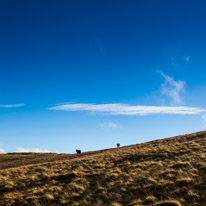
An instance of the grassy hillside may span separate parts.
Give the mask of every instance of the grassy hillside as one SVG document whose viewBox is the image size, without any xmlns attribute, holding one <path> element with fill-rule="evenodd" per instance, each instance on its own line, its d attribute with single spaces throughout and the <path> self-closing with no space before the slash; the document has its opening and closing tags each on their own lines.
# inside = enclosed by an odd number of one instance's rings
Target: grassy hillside
<svg viewBox="0 0 206 206">
<path fill-rule="evenodd" d="M 17 154 L 0 154 L 0 205 L 63 205 L 80 206 L 89 205 L 96 206 L 101 205 L 122 206 L 120 205 L 133 206 L 151 205 L 160 206 L 196 206 L 194 205 L 206 206 L 206 132 L 200 132 L 151 142 L 119 148 L 84 153 L 79 155 L 73 154 L 37 154 L 33 153 Z"/>
</svg>

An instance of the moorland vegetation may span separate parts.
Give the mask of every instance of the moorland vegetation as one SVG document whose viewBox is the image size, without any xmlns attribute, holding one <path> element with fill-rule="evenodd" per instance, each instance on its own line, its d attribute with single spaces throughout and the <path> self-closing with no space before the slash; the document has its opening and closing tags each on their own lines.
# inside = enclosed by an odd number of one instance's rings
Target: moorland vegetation
<svg viewBox="0 0 206 206">
<path fill-rule="evenodd" d="M 47 153 L 49 154 L 22 153 L 0 154 L 0 205 L 2 206 L 19 205 L 17 206 L 30 205 L 38 206 L 43 205 L 61 205 L 82 206 L 86 205 L 105 206 L 141 206 L 145 205 L 166 206 L 206 206 L 206 132 L 201 132 L 173 137 L 130 146 L 90 152 L 86 152 L 81 154 L 63 154 Z"/>
</svg>

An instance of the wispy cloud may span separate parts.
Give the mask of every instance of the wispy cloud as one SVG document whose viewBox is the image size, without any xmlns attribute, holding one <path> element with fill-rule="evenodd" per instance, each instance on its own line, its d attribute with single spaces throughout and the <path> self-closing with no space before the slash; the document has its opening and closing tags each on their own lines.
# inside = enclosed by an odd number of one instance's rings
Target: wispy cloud
<svg viewBox="0 0 206 206">
<path fill-rule="evenodd" d="M 93 36 L 93 38 L 99 50 L 99 52 L 100 52 L 102 56 L 106 56 L 105 51 L 102 44 L 99 39 L 95 36 Z"/>
<path fill-rule="evenodd" d="M 206 128 L 206 114 L 203 114 L 202 116 L 203 124 L 203 128 Z"/>
<path fill-rule="evenodd" d="M 187 64 L 188 62 L 189 64 L 190 58 L 190 56 L 186 56 L 185 60 Z"/>
<path fill-rule="evenodd" d="M 70 104 L 60 105 L 48 108 L 50 110 L 72 111 L 89 111 L 96 114 L 113 115 L 137 115 L 135 116 L 141 115 L 162 114 L 199 114 L 205 112 L 206 112 L 206 109 L 199 108 L 195 107 L 184 107 L 160 106 L 145 106 L 121 104 L 120 103 L 114 104 L 86 104 L 82 103 L 84 104 Z"/>
<path fill-rule="evenodd" d="M 180 59 L 176 57 L 172 57 L 170 60 L 170 62 L 171 66 L 175 69 L 179 69 L 182 64 L 182 63 L 181 59 Z"/>
<path fill-rule="evenodd" d="M 43 150 L 36 148 L 27 148 L 17 147 L 16 150 L 16 152 L 28 152 L 43 153 L 49 153 L 51 152 L 47 150 Z"/>
<path fill-rule="evenodd" d="M 6 151 L 4 149 L 0 148 L 0 153 L 6 153 Z"/>
<path fill-rule="evenodd" d="M 105 123 L 101 123 L 100 126 L 101 128 L 106 129 L 118 128 L 118 125 L 116 123 L 112 122 L 103 122 Z"/>
<path fill-rule="evenodd" d="M 185 56 L 187 55 L 183 55 L 179 56 L 173 57 L 170 59 L 170 63 L 171 65 L 174 69 L 178 69 L 178 70 L 185 66 L 187 64 L 189 64 L 190 60 L 191 59 L 189 55 Z"/>
<path fill-rule="evenodd" d="M 12 105 L 0 105 L 0 108 L 13 108 L 26 106 L 23 104 L 14 104 Z"/>
<path fill-rule="evenodd" d="M 181 67 L 180 66 L 180 64 L 179 63 L 171 62 L 171 65 L 175 68 Z"/>
<path fill-rule="evenodd" d="M 182 95 L 184 93 L 185 89 L 185 82 L 180 80 L 176 81 L 171 77 L 167 75 L 162 72 L 159 73 L 164 77 L 164 82 L 161 86 L 161 90 L 162 94 L 170 98 L 171 100 L 171 105 L 177 105 L 182 103 L 183 102 L 181 94 Z"/>
</svg>

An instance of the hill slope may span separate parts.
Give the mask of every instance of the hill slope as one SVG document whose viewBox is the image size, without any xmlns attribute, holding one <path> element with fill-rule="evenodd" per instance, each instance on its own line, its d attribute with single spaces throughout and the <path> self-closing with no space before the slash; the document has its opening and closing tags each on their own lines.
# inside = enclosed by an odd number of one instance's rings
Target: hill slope
<svg viewBox="0 0 206 206">
<path fill-rule="evenodd" d="M 158 140 L 146 143 L 119 148 L 84 153 L 80 155 L 72 154 L 36 154 L 32 153 L 22 154 L 0 154 L 0 205 L 69 205 L 74 206 L 81 205 L 108 205 L 119 206 L 123 205 L 132 206 L 152 205 L 161 206 L 183 206 L 206 205 L 206 132 L 201 132 Z"/>
</svg>

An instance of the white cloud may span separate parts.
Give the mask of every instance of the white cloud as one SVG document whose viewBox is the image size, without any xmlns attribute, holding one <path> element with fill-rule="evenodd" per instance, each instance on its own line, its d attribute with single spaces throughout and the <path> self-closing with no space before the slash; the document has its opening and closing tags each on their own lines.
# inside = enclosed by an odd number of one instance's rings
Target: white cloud
<svg viewBox="0 0 206 206">
<path fill-rule="evenodd" d="M 47 150 L 43 150 L 36 148 L 27 148 L 17 147 L 16 150 L 16 152 L 28 152 L 43 153 L 49 153 L 51 152 Z"/>
<path fill-rule="evenodd" d="M 0 153 L 6 153 L 6 151 L 4 149 L 0 148 Z"/>
<path fill-rule="evenodd" d="M 161 90 L 162 94 L 168 96 L 171 100 L 171 105 L 177 105 L 183 103 L 181 94 L 185 91 L 185 82 L 180 80 L 176 81 L 171 77 L 167 75 L 166 75 L 162 72 L 159 73 L 164 77 L 165 81 L 161 86 Z"/>
<path fill-rule="evenodd" d="M 23 104 L 14 104 L 12 105 L 0 105 L 0 108 L 10 108 L 23 107 L 25 105 Z"/>
<path fill-rule="evenodd" d="M 112 122 L 104 122 L 106 123 L 102 123 L 101 122 L 100 127 L 104 129 L 108 129 L 117 128 L 118 126 L 116 123 Z"/>
<path fill-rule="evenodd" d="M 199 108 L 195 107 L 185 107 L 159 106 L 147 106 L 131 105 L 116 103 L 118 104 L 68 104 L 56 106 L 48 108 L 50 110 L 72 111 L 89 111 L 93 113 L 99 114 L 110 115 L 135 115 L 137 116 L 141 115 L 162 114 L 197 114 L 201 113 L 206 112 L 206 109 Z"/>
</svg>

